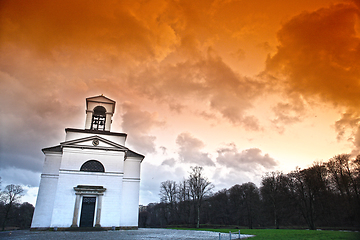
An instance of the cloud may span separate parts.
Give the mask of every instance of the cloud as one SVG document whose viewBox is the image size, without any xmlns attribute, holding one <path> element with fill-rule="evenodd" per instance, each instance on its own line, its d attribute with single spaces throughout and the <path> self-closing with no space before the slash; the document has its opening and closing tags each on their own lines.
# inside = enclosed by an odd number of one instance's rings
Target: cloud
<svg viewBox="0 0 360 240">
<path fill-rule="evenodd" d="M 180 167 L 172 167 L 164 165 L 157 166 L 150 163 L 151 162 L 144 161 L 142 164 L 140 187 L 140 204 L 147 204 L 150 202 L 159 202 L 160 198 L 159 194 L 160 190 L 160 185 L 162 181 L 172 180 L 177 182 L 182 180 L 187 175 L 185 170 Z"/>
<path fill-rule="evenodd" d="M 210 111 L 215 111 L 235 125 L 241 125 L 250 130 L 260 130 L 258 120 L 253 116 L 246 115 L 246 111 L 253 107 L 252 102 L 263 93 L 265 84 L 249 77 L 245 77 L 231 69 L 214 49 L 212 40 L 218 33 L 203 27 L 204 23 L 211 21 L 217 26 L 214 30 L 223 32 L 222 27 L 223 12 L 219 12 L 205 1 L 191 4 L 185 3 L 150 1 L 146 3 L 131 2 L 106 2 L 100 6 L 94 2 L 83 1 L 75 2 L 66 0 L 59 2 L 51 2 L 33 1 L 29 3 L 21 1 L 3 1 L 1 19 L 0 69 L 16 79 L 25 89 L 41 96 L 51 88 L 51 97 L 71 96 L 82 94 L 95 94 L 104 93 L 121 96 L 123 101 L 134 95 L 139 95 L 167 103 L 172 110 L 180 112 L 192 105 L 184 105 L 185 100 L 194 99 L 203 101 Z M 224 37 L 230 33 L 224 31 Z M 232 8 L 227 3 L 225 8 Z M 198 36 L 203 31 L 202 39 Z M 231 28 L 237 27 L 232 23 Z M 194 8 L 196 4 L 200 8 Z M 167 57 L 172 61 L 166 61 Z"/>
<path fill-rule="evenodd" d="M 335 130 L 338 132 L 337 139 L 340 140 L 345 136 L 346 130 L 351 129 L 356 129 L 358 125 L 360 122 L 360 117 L 355 114 L 354 111 L 350 111 L 350 112 L 343 113 L 341 119 L 335 122 Z"/>
<path fill-rule="evenodd" d="M 258 81 L 249 77 L 243 77 L 235 72 L 215 53 L 210 48 L 204 57 L 175 64 L 166 64 L 158 66 L 151 65 L 137 72 L 133 72 L 129 77 L 129 81 L 135 89 L 150 98 L 154 98 L 167 103 L 186 103 L 186 100 L 193 99 L 204 103 L 204 107 L 219 114 L 225 119 L 235 125 L 240 125 L 249 130 L 260 130 L 259 122 L 253 115 L 247 115 L 246 111 L 252 108 L 254 100 L 260 96 L 266 88 L 266 84 Z"/>
<path fill-rule="evenodd" d="M 162 162 L 161 165 L 168 165 L 170 167 L 174 167 L 176 163 L 176 160 L 173 158 L 169 158 L 171 159 L 167 159 Z"/>
<path fill-rule="evenodd" d="M 74 57 L 76 62 L 77 55 L 87 54 L 90 58 L 95 57 L 102 61 L 104 57 L 108 63 L 126 59 L 135 61 L 155 57 L 161 58 L 172 45 L 177 42 L 177 37 L 169 25 L 156 18 L 165 10 L 166 2 L 152 1 L 141 4 L 137 2 L 119 2 L 107 1 L 100 5 L 92 1 L 74 1 L 65 0 L 52 2 L 34 1 L 30 3 L 19 1 L 6 1 L 2 2 L 3 42 L 15 42 L 46 56 L 50 59 L 64 54 L 59 50 L 68 50 L 64 57 Z"/>
<path fill-rule="evenodd" d="M 336 121 L 334 126 L 337 133 L 337 140 L 339 141 L 343 140 L 346 135 L 347 139 L 345 139 L 353 144 L 355 148 L 352 151 L 351 155 L 358 155 L 360 152 L 360 116 L 358 115 L 357 115 L 356 111 L 349 111 L 344 113 L 343 113 L 341 118 L 337 121 Z"/>
<path fill-rule="evenodd" d="M 256 184 L 258 186 L 260 185 L 261 179 L 263 172 L 252 172 L 240 171 L 233 169 L 226 169 L 218 168 L 214 174 L 212 178 L 212 179 L 216 184 L 216 189 L 218 190 L 222 189 L 227 188 L 227 189 L 234 185 L 248 182 L 252 182 Z"/>
<path fill-rule="evenodd" d="M 39 172 L 35 172 L 31 170 L 28 170 L 15 167 L 7 167 L 5 168 L 0 168 L 0 176 L 2 180 L 2 188 L 5 188 L 7 185 L 12 184 L 33 187 L 38 187 L 40 182 L 40 174 Z"/>
<path fill-rule="evenodd" d="M 267 154 L 263 155 L 261 150 L 257 148 L 252 148 L 244 150 L 240 152 L 237 148 L 235 144 L 231 143 L 227 147 L 221 148 L 217 150 L 218 156 L 216 159 L 217 163 L 237 171 L 246 172 L 255 172 L 261 170 L 268 170 L 273 168 L 277 166 L 278 162 Z"/>
<path fill-rule="evenodd" d="M 153 127 L 158 127 L 164 125 L 164 122 L 158 120 L 158 117 L 156 113 L 151 113 L 147 111 L 142 111 L 139 106 L 136 105 L 129 102 L 122 103 L 123 114 L 122 115 L 122 128 L 128 135 L 127 143 L 136 148 L 132 150 L 141 152 L 143 154 L 155 152 L 156 148 L 155 143 L 156 137 L 148 134 Z"/>
<path fill-rule="evenodd" d="M 353 135 L 353 139 L 350 140 L 352 140 L 355 147 L 351 153 L 352 155 L 356 156 L 360 154 L 360 126 L 358 127 L 357 127 L 356 131 L 354 131 Z"/>
<path fill-rule="evenodd" d="M 351 116 L 356 120 L 360 115 L 358 108 L 360 104 L 360 84 L 359 80 L 360 72 L 360 37 L 356 30 L 359 17 L 359 8 L 350 2 L 341 4 L 334 5 L 311 12 L 305 12 L 294 17 L 283 25 L 278 34 L 279 46 L 275 55 L 268 57 L 266 64 L 266 72 L 274 77 L 271 81 L 273 85 L 285 91 L 290 97 L 304 101 L 319 100 L 332 104 L 336 107 L 342 107 L 347 109 L 345 119 L 339 120 L 335 125 L 340 137 L 344 134 L 345 123 L 349 123 L 347 127 L 351 127 L 353 121 L 346 121 L 347 117 Z M 290 104 L 279 104 L 274 108 L 278 122 L 291 123 L 298 121 L 304 112 L 304 108 L 298 100 Z M 294 113 L 289 116 L 289 112 Z"/>
<path fill-rule="evenodd" d="M 201 152 L 201 149 L 205 146 L 203 142 L 198 139 L 193 137 L 190 133 L 182 133 L 177 137 L 176 142 L 179 147 L 179 151 L 178 153 L 181 161 L 186 163 L 190 163 L 202 166 L 215 166 L 214 162 L 211 159 L 208 153 Z"/>
<path fill-rule="evenodd" d="M 230 53 L 231 56 L 239 60 L 240 61 L 245 59 L 246 55 L 244 50 L 240 48 L 241 49 L 239 49 L 235 52 Z"/>
<path fill-rule="evenodd" d="M 307 103 L 302 97 L 297 94 L 293 94 L 292 96 L 288 96 L 288 99 L 283 102 L 277 103 L 272 109 L 275 115 L 275 117 L 272 121 L 272 122 L 280 134 L 284 133 L 286 124 L 287 125 L 294 124 L 302 121 L 306 115 L 307 107 L 308 107 Z"/>
<path fill-rule="evenodd" d="M 306 98 L 311 97 L 318 97 L 327 102 L 331 102 L 335 105 L 352 106 L 359 106 L 360 101 L 358 97 L 360 91 L 358 78 L 359 74 L 360 59 L 357 57 L 360 53 L 360 39 L 355 30 L 356 21 L 359 11 L 354 5 L 348 4 L 340 4 L 327 8 L 323 8 L 313 12 L 305 12 L 295 17 L 285 24 L 278 33 L 278 38 L 280 42 L 277 53 L 267 59 L 266 71 L 278 77 L 274 83 L 281 85 L 290 93 L 296 93 L 300 94 Z"/>
</svg>

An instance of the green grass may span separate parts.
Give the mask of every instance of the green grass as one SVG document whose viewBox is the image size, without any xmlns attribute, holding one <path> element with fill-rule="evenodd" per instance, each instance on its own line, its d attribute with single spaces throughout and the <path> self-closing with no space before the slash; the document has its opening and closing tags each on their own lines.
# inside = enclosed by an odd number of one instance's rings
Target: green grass
<svg viewBox="0 0 360 240">
<path fill-rule="evenodd" d="M 311 240 L 360 240 L 360 232 L 351 232 L 333 231 L 325 230 L 321 231 L 317 230 L 299 230 L 277 229 L 240 229 L 241 234 L 245 234 L 256 235 L 255 237 L 249 238 L 249 240 L 282 240 L 295 239 L 300 240 L 302 239 Z M 239 229 L 219 229 L 202 228 L 198 229 L 191 229 L 192 230 L 209 231 L 227 233 L 230 231 L 234 233 L 232 240 L 237 236 L 235 234 L 238 233 Z M 175 229 L 191 230 L 186 228 L 177 228 Z"/>
</svg>

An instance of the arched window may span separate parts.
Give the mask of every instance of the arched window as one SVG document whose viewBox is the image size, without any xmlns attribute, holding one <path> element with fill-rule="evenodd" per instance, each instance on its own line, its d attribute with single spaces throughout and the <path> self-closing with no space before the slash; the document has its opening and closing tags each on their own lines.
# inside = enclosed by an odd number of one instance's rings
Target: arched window
<svg viewBox="0 0 360 240">
<path fill-rule="evenodd" d="M 105 108 L 101 106 L 98 106 L 94 108 L 94 112 L 93 113 L 91 129 L 94 130 L 100 130 L 104 131 L 105 129 L 106 111 L 106 109 Z"/>
<path fill-rule="evenodd" d="M 91 172 L 105 172 L 104 166 L 98 161 L 96 160 L 90 160 L 86 162 L 81 166 L 80 171 Z"/>
</svg>

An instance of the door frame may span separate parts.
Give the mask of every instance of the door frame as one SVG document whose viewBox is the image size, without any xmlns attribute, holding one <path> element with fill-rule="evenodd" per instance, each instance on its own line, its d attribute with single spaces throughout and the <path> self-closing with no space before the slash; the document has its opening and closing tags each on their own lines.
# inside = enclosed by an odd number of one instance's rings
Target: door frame
<svg viewBox="0 0 360 240">
<path fill-rule="evenodd" d="M 78 223 L 79 227 L 81 227 L 80 224 L 81 216 L 83 213 L 83 203 L 84 197 L 90 197 L 95 198 L 95 201 L 94 210 L 92 223 L 93 223 L 91 227 L 94 227 L 96 222 L 97 208 L 98 200 L 98 196 L 96 195 L 82 195 L 81 198 L 81 202 L 80 200 L 81 204 L 79 210 Z"/>
<path fill-rule="evenodd" d="M 102 186 L 95 186 L 81 185 L 76 186 L 78 187 L 74 187 L 76 197 L 75 202 L 73 218 L 71 227 L 79 227 L 80 223 L 80 218 L 82 209 L 82 205 L 83 197 L 96 197 L 95 208 L 94 217 L 95 227 L 101 227 L 100 222 L 101 214 L 102 202 L 102 198 L 106 190 L 107 189 Z"/>
</svg>

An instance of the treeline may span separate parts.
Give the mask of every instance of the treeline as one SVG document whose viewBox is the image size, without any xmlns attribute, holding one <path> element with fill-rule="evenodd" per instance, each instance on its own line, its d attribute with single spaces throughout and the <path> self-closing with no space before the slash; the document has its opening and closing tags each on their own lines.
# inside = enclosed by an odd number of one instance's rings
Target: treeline
<svg viewBox="0 0 360 240">
<path fill-rule="evenodd" d="M 7 185 L 3 191 L 0 191 L 0 218 L 1 230 L 12 229 L 25 229 L 30 228 L 33 214 L 34 210 L 34 206 L 27 202 L 19 204 L 20 200 L 23 195 L 24 191 L 22 187 L 18 185 L 11 184 Z M 0 182 L 1 184 L 1 177 Z"/>
<path fill-rule="evenodd" d="M 313 230 L 318 227 L 359 229 L 360 223 L 360 155 L 353 159 L 348 154 L 341 154 L 324 163 L 315 163 L 310 167 L 302 170 L 297 169 L 287 174 L 280 172 L 270 172 L 263 176 L 260 188 L 251 182 L 233 186 L 229 189 L 224 189 L 212 194 L 207 191 L 203 194 L 201 199 L 197 198 L 191 183 L 192 176 L 179 183 L 170 180 L 161 183 L 160 192 L 161 199 L 160 203 L 154 203 L 140 209 L 139 218 L 139 227 L 162 227 L 179 225 L 192 227 L 199 226 L 199 222 L 205 225 L 230 226 L 228 225 L 244 226 L 251 228 L 259 228 L 272 227 L 276 228 L 287 227 L 306 227 Z M 207 180 L 200 173 L 200 178 Z"/>
</svg>

